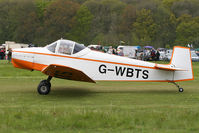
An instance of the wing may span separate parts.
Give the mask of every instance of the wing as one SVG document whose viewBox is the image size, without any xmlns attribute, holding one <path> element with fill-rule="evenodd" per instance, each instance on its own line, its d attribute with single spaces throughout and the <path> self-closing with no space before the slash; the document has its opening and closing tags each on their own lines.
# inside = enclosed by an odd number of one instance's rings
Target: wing
<svg viewBox="0 0 199 133">
<path fill-rule="evenodd" d="M 48 66 L 43 70 L 41 71 L 45 74 L 53 77 L 59 78 L 78 81 L 90 82 L 95 83 L 95 81 L 88 76 L 83 72 L 79 70 L 69 67 L 60 65 L 52 64 Z"/>
</svg>

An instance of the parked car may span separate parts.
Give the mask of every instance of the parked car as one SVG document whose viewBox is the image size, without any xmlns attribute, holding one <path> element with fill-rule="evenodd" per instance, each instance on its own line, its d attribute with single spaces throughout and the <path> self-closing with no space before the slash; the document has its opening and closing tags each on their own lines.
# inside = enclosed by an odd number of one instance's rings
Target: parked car
<svg viewBox="0 0 199 133">
<path fill-rule="evenodd" d="M 199 57 L 196 53 L 196 51 L 191 51 L 191 57 L 193 62 L 198 62 L 199 61 Z"/>
<path fill-rule="evenodd" d="M 196 49 L 195 50 L 197 55 L 199 56 L 199 48 L 198 48 Z"/>
<path fill-rule="evenodd" d="M 103 47 L 100 45 L 94 45 L 90 44 L 92 45 L 88 45 L 88 49 L 89 48 L 93 50 L 99 50 Z"/>
<path fill-rule="evenodd" d="M 167 50 L 166 49 L 165 59 L 163 60 L 170 61 L 171 59 L 173 50 L 171 49 Z"/>
<path fill-rule="evenodd" d="M 119 54 L 119 51 L 122 51 L 124 56 L 135 59 L 137 58 L 137 51 L 142 48 L 139 46 L 124 46 L 120 45 L 117 47 L 117 51 Z"/>
</svg>

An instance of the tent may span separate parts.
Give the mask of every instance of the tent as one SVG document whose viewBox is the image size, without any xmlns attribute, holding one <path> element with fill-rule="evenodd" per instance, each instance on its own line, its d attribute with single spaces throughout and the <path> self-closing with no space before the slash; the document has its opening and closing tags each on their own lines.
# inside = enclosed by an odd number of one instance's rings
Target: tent
<svg viewBox="0 0 199 133">
<path fill-rule="evenodd" d="M 144 46 L 144 48 L 147 48 L 152 49 L 154 47 L 152 46 Z"/>
</svg>

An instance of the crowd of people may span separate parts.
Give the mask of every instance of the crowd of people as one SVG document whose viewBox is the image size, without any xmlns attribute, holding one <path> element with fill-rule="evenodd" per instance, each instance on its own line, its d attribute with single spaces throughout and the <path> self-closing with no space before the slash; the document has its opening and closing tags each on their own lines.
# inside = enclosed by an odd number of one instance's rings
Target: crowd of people
<svg viewBox="0 0 199 133">
<path fill-rule="evenodd" d="M 144 49 L 141 53 L 141 59 L 147 61 L 159 61 L 160 59 L 160 53 L 158 49 L 156 51 L 153 47 L 153 49 Z"/>
<path fill-rule="evenodd" d="M 135 55 L 131 56 L 133 55 L 130 56 L 133 57 L 136 59 L 147 61 L 159 61 L 160 59 L 160 53 L 158 49 L 156 50 L 153 48 L 147 49 L 149 48 L 145 48 L 143 49 L 136 49 L 135 52 L 132 53 Z M 100 46 L 96 47 L 90 47 L 91 50 L 95 50 L 110 54 L 112 54 L 122 56 L 128 56 L 129 58 L 128 54 L 125 55 L 124 53 L 124 49 L 122 48 L 115 48 L 111 46 L 107 47 L 107 48 Z"/>
<path fill-rule="evenodd" d="M 122 56 L 124 56 L 124 54 L 122 50 L 120 49 L 113 48 L 111 45 L 108 49 L 106 49 L 103 47 L 102 46 L 102 51 L 106 53 L 111 54 Z"/>
<path fill-rule="evenodd" d="M 1 48 L 0 51 L 0 60 L 8 60 L 8 64 L 9 63 L 11 62 L 12 50 L 10 47 L 6 52 L 5 48 Z"/>
<path fill-rule="evenodd" d="M 6 59 L 5 58 L 6 55 L 5 48 L 1 48 L 0 51 L 0 60 Z"/>
<path fill-rule="evenodd" d="M 159 50 L 155 50 L 153 47 L 152 49 L 148 49 L 136 50 L 135 51 L 133 56 L 130 56 L 136 59 L 147 61 L 156 61 L 160 60 L 160 54 Z M 110 54 L 112 54 L 120 56 L 127 56 L 123 54 L 125 53 L 124 52 L 123 49 L 119 48 L 115 48 L 111 46 L 107 47 L 109 48 L 101 47 L 96 47 L 98 48 L 91 47 L 92 50 L 95 50 Z M 12 54 L 12 50 L 10 47 L 6 52 L 5 48 L 1 48 L 0 51 L 0 60 L 8 60 L 10 63 Z"/>
</svg>

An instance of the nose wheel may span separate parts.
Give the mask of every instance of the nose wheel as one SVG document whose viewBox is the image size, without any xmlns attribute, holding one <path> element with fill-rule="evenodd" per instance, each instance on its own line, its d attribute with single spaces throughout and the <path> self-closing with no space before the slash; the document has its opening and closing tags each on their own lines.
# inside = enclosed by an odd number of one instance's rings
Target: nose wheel
<svg viewBox="0 0 199 133">
<path fill-rule="evenodd" d="M 42 95 L 45 95 L 49 94 L 51 89 L 51 85 L 50 81 L 52 78 L 50 75 L 47 80 L 42 80 L 39 84 L 37 88 L 38 93 Z"/>
</svg>

